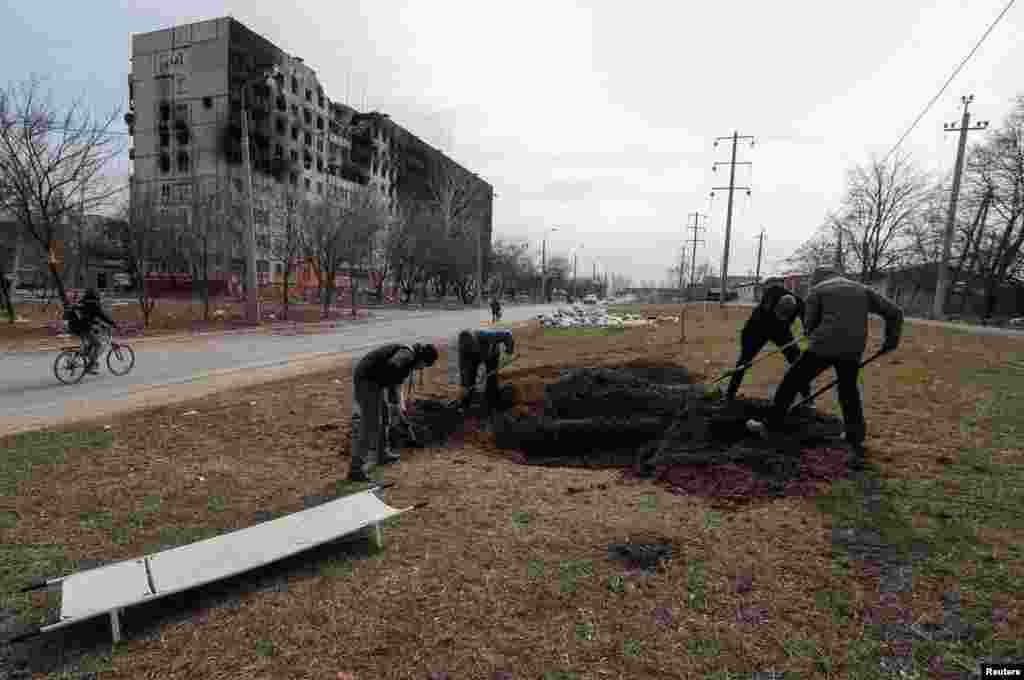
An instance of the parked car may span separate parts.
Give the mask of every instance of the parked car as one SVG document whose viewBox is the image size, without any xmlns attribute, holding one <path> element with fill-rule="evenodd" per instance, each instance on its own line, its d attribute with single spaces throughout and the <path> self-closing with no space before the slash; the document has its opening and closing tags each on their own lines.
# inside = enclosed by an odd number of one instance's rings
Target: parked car
<svg viewBox="0 0 1024 680">
<path fill-rule="evenodd" d="M 597 304 L 598 300 L 597 296 L 594 294 L 590 294 L 585 296 L 583 300 L 584 304 Z"/>
</svg>

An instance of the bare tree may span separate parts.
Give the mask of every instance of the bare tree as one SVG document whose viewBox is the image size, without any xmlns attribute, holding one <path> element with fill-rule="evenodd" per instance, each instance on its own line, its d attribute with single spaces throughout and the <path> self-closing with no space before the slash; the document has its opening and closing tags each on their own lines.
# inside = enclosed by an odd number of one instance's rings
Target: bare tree
<svg viewBox="0 0 1024 680">
<path fill-rule="evenodd" d="M 978 227 L 975 260 L 978 273 L 984 280 L 985 316 L 990 317 L 995 307 L 998 290 L 1021 265 L 1024 242 L 1024 97 L 1019 97 L 1014 109 L 1001 126 L 991 132 L 983 143 L 974 147 L 967 163 L 968 183 L 973 193 L 990 196 L 990 209 L 985 215 L 994 222 L 989 230 L 983 220 Z"/>
<path fill-rule="evenodd" d="M 342 207 L 337 201 L 325 200 L 312 205 L 305 221 L 305 251 L 317 278 L 320 291 L 323 318 L 328 318 L 330 307 L 334 301 L 337 277 L 341 270 L 345 255 L 345 244 L 342 229 Z"/>
<path fill-rule="evenodd" d="M 349 195 L 348 201 L 341 205 L 338 216 L 341 254 L 348 265 L 352 313 L 356 316 L 356 281 L 360 265 L 369 265 L 373 246 L 382 230 L 388 225 L 389 217 L 382 201 L 371 192 L 363 190 Z"/>
<path fill-rule="evenodd" d="M 872 280 L 878 272 L 898 263 L 903 254 L 900 247 L 911 225 L 919 219 L 928 199 L 930 186 L 924 174 L 919 171 L 907 156 L 898 155 L 884 161 L 874 158 L 864 165 L 849 170 L 846 193 L 840 212 L 828 219 L 843 240 L 843 251 L 859 269 L 861 280 L 865 282 Z"/>
<path fill-rule="evenodd" d="M 306 251 L 305 237 L 307 232 L 305 223 L 308 218 L 311 208 L 310 202 L 296 191 L 288 189 L 283 194 L 282 219 L 282 226 L 267 234 L 268 252 L 283 263 L 282 298 L 282 316 L 287 319 L 290 299 L 289 288 L 292 275 L 298 262 Z"/>
<path fill-rule="evenodd" d="M 523 241 L 512 242 L 499 239 L 493 243 L 490 255 L 490 264 L 488 268 L 492 275 L 493 280 L 492 287 L 494 294 L 500 297 L 504 294 L 506 288 L 515 286 L 522 275 L 524 264 L 527 260 L 525 256 L 529 245 Z"/>
<path fill-rule="evenodd" d="M 139 190 L 119 217 L 106 222 L 107 236 L 121 245 L 121 253 L 134 283 L 134 289 L 143 317 L 143 323 L 147 327 L 158 299 L 150 287 L 150 275 L 165 257 L 173 239 L 173 230 L 166 224 L 161 206 L 153 192 Z"/>
<path fill-rule="evenodd" d="M 203 320 L 210 321 L 210 275 L 222 266 L 233 241 L 237 240 L 239 225 L 243 223 L 242 205 L 233 199 L 228 191 L 219 189 L 216 185 L 193 183 L 191 195 L 191 214 L 181 235 L 183 249 L 187 253 L 193 276 L 194 285 L 198 283 L 203 306 Z"/>
<path fill-rule="evenodd" d="M 798 271 L 810 273 L 819 267 L 835 264 L 836 241 L 833 235 L 835 231 L 828 225 L 823 225 L 811 238 L 806 241 L 789 257 L 782 261 L 786 266 Z"/>
<path fill-rule="evenodd" d="M 74 214 L 96 212 L 108 206 L 125 187 L 103 173 L 123 151 L 125 141 L 111 130 L 119 111 L 95 118 L 78 100 L 63 110 L 54 104 L 51 96 L 42 94 L 42 79 L 34 77 L 26 81 L 10 85 L 0 92 L 0 184 L 5 188 L 0 194 L 0 211 L 11 215 L 21 226 L 28 239 L 36 244 L 47 257 L 49 270 L 62 302 L 68 304 L 57 251 L 65 237 L 67 222 Z"/>
</svg>

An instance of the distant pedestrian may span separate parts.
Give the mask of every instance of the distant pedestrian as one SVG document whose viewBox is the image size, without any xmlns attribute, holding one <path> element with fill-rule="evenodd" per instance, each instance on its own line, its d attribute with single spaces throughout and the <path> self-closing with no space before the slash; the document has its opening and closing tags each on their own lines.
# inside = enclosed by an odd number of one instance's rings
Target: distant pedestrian
<svg viewBox="0 0 1024 680">
<path fill-rule="evenodd" d="M 798 391 L 827 368 L 834 368 L 838 379 L 838 394 L 844 422 L 846 441 L 859 449 L 863 446 L 866 430 L 858 381 L 862 357 L 866 347 L 869 312 L 885 319 L 885 336 L 881 350 L 890 353 L 899 345 L 904 313 L 898 306 L 869 287 L 843 277 L 833 268 L 820 268 L 813 273 L 810 293 L 806 302 L 805 329 L 810 346 L 788 371 L 776 391 L 769 414 L 765 421 L 749 420 L 747 429 L 760 434 L 781 429 L 786 415 Z"/>
<path fill-rule="evenodd" d="M 502 307 L 500 302 L 495 296 L 491 301 L 490 306 L 492 313 L 492 323 L 494 324 L 498 323 L 501 319 L 502 315 Z"/>
<path fill-rule="evenodd" d="M 415 370 L 433 366 L 438 357 L 437 349 L 431 344 L 420 345 L 388 344 L 373 350 L 359 360 L 354 370 L 353 435 L 349 480 L 359 482 L 371 481 L 368 472 L 375 462 L 382 465 L 398 462 L 401 457 L 390 449 L 389 429 L 394 420 L 409 425 L 404 411 L 399 388 Z"/>
<path fill-rule="evenodd" d="M 792 325 L 798 317 L 803 323 L 805 316 L 805 303 L 798 295 L 787 290 L 783 285 L 783 279 L 773 277 L 765 281 L 760 303 L 756 306 L 741 332 L 741 352 L 736 364 L 737 370 L 731 377 L 725 396 L 729 400 L 735 399 L 746 372 L 745 366 L 751 362 L 765 346 L 769 340 L 782 349 L 787 364 L 793 365 L 801 355 L 800 349 L 794 341 Z M 801 386 L 801 393 L 805 396 L 810 396 L 811 390 L 810 383 Z"/>
</svg>

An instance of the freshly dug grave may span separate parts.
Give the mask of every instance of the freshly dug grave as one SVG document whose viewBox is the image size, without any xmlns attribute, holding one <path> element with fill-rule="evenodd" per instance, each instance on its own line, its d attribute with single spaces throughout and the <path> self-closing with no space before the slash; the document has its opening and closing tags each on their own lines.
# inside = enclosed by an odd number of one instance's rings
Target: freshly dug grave
<svg viewBox="0 0 1024 680">
<path fill-rule="evenodd" d="M 546 386 L 543 413 L 503 414 L 495 424 L 496 448 L 520 452 L 520 462 L 542 465 L 630 468 L 630 475 L 651 478 L 667 483 L 674 492 L 716 496 L 757 496 L 810 493 L 817 481 L 839 478 L 846 473 L 853 454 L 838 437 L 842 429 L 840 420 L 808 410 L 790 415 L 785 430 L 765 440 L 746 432 L 746 420 L 765 416 L 770 402 L 743 398 L 727 404 L 711 397 L 701 385 L 694 385 L 684 369 L 624 368 L 588 368 L 562 372 L 561 380 Z"/>
</svg>

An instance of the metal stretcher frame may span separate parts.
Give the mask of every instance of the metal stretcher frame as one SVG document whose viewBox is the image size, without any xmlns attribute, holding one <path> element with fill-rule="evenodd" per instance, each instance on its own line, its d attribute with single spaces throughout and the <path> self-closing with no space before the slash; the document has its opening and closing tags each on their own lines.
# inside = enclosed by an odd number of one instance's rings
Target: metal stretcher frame
<svg viewBox="0 0 1024 680">
<path fill-rule="evenodd" d="M 60 583 L 62 596 L 60 620 L 17 636 L 11 642 L 29 638 L 109 613 L 113 640 L 118 643 L 121 639 L 119 615 L 124 608 L 158 599 L 198 587 L 264 566 L 369 527 L 373 527 L 373 541 L 382 548 L 381 521 L 426 505 L 422 503 L 401 509 L 388 506 L 376 494 L 389 485 L 380 485 L 295 513 L 222 535 L 137 558 L 35 583 L 23 588 L 22 593 Z"/>
</svg>

